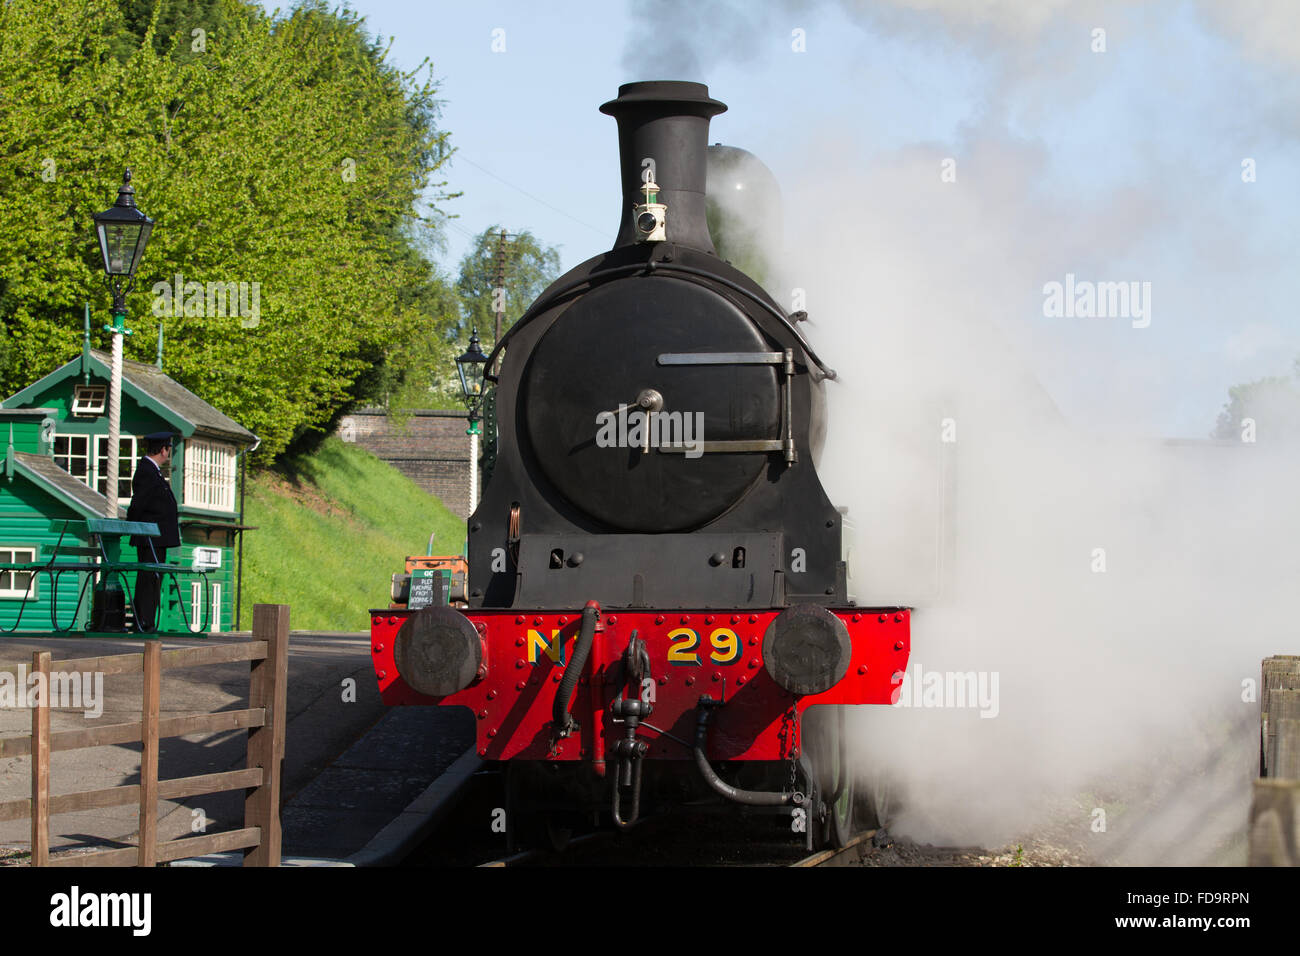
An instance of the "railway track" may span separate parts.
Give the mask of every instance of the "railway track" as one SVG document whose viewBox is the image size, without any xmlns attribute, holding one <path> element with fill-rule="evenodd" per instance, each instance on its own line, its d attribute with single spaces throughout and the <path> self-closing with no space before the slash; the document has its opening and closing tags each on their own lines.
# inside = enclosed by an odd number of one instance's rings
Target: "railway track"
<svg viewBox="0 0 1300 956">
<path fill-rule="evenodd" d="M 829 867 L 853 865 L 860 863 L 863 853 L 870 848 L 872 839 L 879 831 L 874 828 L 860 833 L 849 840 L 844 847 L 836 849 L 828 849 L 814 853 L 792 864 L 796 868 Z"/>
<path fill-rule="evenodd" d="M 786 865 L 792 868 L 801 868 L 850 866 L 859 864 L 863 853 L 870 848 L 872 839 L 878 831 L 873 829 L 861 833 L 852 838 L 844 848 L 822 850 Z M 555 864 L 555 853 L 537 849 L 532 849 L 480 864 L 480 868 L 506 868 L 518 866 Z M 609 839 L 616 831 L 606 830 L 589 833 L 574 839 L 570 844 L 570 848 Z"/>
<path fill-rule="evenodd" d="M 478 867 L 507 868 L 540 866 L 665 865 L 700 866 L 790 866 L 807 858 L 803 834 L 790 831 L 789 814 L 714 802 L 680 806 L 646 817 L 630 830 L 584 828 L 572 834 L 534 827 L 534 844 L 510 851 L 503 826 L 504 790 L 499 773 L 489 768 L 468 779 L 459 801 L 427 839 L 408 856 L 403 864 L 410 867 Z M 562 850 L 546 845 L 548 836 L 563 844 Z M 868 846 L 872 831 L 865 836 Z"/>
</svg>

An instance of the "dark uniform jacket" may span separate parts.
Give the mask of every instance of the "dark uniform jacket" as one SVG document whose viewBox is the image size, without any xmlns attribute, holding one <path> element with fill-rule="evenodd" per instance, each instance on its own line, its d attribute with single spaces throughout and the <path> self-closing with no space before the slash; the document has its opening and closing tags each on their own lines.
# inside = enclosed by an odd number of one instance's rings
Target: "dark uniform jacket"
<svg viewBox="0 0 1300 956">
<path fill-rule="evenodd" d="M 154 462 L 147 458 L 141 458 L 132 479 L 133 496 L 127 512 L 127 520 L 157 523 L 161 536 L 152 539 L 155 550 L 180 546 L 177 503 L 169 485 Z M 147 547 L 151 539 L 143 536 L 131 536 L 130 544 L 136 547 Z"/>
</svg>

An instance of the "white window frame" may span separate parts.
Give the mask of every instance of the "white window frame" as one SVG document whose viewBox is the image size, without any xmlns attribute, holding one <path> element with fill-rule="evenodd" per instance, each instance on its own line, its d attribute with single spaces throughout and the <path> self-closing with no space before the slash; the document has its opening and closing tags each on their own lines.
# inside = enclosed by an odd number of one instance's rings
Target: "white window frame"
<svg viewBox="0 0 1300 956">
<path fill-rule="evenodd" d="M 39 600 L 39 578 L 35 572 L 18 572 L 2 571 L 0 575 L 0 582 L 5 582 L 0 588 L 0 599 L 22 599 L 26 596 L 31 600 Z M 35 563 L 39 550 L 36 546 L 14 545 L 2 545 L 0 549 L 0 564 Z M 14 577 L 18 574 L 25 574 L 29 576 L 28 582 L 29 594 L 27 589 L 18 588 L 14 584 Z M 25 559 L 19 555 L 26 555 Z"/>
<path fill-rule="evenodd" d="M 212 583 L 210 586 L 211 595 L 210 608 L 210 615 L 209 619 L 211 623 L 210 630 L 211 633 L 219 633 L 221 630 L 221 583 Z"/>
<path fill-rule="evenodd" d="M 107 385 L 75 385 L 73 394 L 72 415 L 77 416 L 97 417 L 104 414 L 107 400 Z"/>
<path fill-rule="evenodd" d="M 106 479 L 107 457 L 107 435 L 95 435 L 64 433 L 55 433 L 55 462 L 84 484 L 98 492 L 101 478 Z M 119 439 L 119 471 L 126 470 L 126 477 L 119 476 L 118 487 L 118 504 L 127 504 L 131 499 L 131 478 L 142 457 L 141 443 L 133 436 L 121 435 Z M 61 440 L 68 441 L 68 454 L 60 455 L 57 451 L 57 443 Z M 74 461 L 85 463 L 85 474 L 78 474 L 71 466 Z M 83 443 L 85 449 L 74 454 L 72 447 L 74 443 Z"/>
<path fill-rule="evenodd" d="M 134 436 L 119 435 L 119 473 L 126 464 L 127 477 L 118 477 L 118 504 L 129 504 L 132 496 L 132 477 L 141 459 L 140 444 Z M 93 483 L 89 486 L 98 492 L 100 480 L 107 477 L 101 473 L 107 469 L 108 435 L 93 435 L 95 453 L 93 467 Z M 129 453 L 124 453 L 121 446 L 129 443 Z M 127 491 L 126 495 L 121 494 L 124 484 Z M 103 446 L 102 457 L 100 450 L 101 442 Z"/>
<path fill-rule="evenodd" d="M 205 570 L 215 570 L 220 569 L 222 561 L 222 552 L 219 547 L 207 546 L 195 546 L 192 552 L 192 569 L 196 571 Z"/>
<path fill-rule="evenodd" d="M 202 602 L 202 581 L 192 581 L 191 586 L 190 620 L 189 625 L 191 632 L 197 633 L 202 630 L 204 608 Z"/>
<path fill-rule="evenodd" d="M 236 458 L 234 445 L 192 439 L 186 442 L 184 450 L 184 502 L 186 506 L 210 510 L 231 512 L 235 511 Z"/>
<path fill-rule="evenodd" d="M 94 466 L 91 450 L 92 446 L 91 440 L 94 436 L 82 434 L 56 433 L 54 437 L 55 457 L 56 464 L 88 486 L 92 486 Z M 79 474 L 71 468 L 72 460 L 85 461 L 85 474 Z M 58 455 L 57 446 L 60 440 L 68 440 L 68 455 Z M 79 454 L 72 454 L 72 444 L 78 440 L 84 442 L 84 450 Z"/>
</svg>

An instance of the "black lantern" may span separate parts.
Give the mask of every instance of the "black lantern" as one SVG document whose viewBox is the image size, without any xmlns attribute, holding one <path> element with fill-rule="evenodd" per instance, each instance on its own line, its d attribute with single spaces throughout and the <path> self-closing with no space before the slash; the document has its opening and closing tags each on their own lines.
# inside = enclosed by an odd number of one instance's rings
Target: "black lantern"
<svg viewBox="0 0 1300 956">
<path fill-rule="evenodd" d="M 456 359 L 463 395 L 471 410 L 471 423 L 475 420 L 479 401 L 481 397 L 483 369 L 487 362 L 487 356 L 482 352 L 476 328 L 472 333 L 470 343 L 466 351 Z"/>
<path fill-rule="evenodd" d="M 125 172 L 116 203 L 106 211 L 94 215 L 95 223 L 104 267 L 114 294 L 113 310 L 115 323 L 121 324 L 117 316 L 125 314 L 124 296 L 130 287 L 149 240 L 154 222 L 135 205 L 134 189 L 131 185 L 131 171 L 128 167 Z"/>
</svg>

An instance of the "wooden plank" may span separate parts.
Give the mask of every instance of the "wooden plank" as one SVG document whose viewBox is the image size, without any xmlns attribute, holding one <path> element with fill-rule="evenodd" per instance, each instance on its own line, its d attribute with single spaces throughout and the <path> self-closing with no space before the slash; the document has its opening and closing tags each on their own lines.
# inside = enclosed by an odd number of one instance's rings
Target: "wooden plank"
<svg viewBox="0 0 1300 956">
<path fill-rule="evenodd" d="M 201 794 L 209 794 L 258 786 L 262 783 L 263 771 L 259 768 L 253 768 L 158 781 L 158 797 L 165 800 L 177 800 Z M 50 796 L 50 815 L 125 805 L 140 802 L 140 786 L 132 784 L 108 788 Z M 29 818 L 31 806 L 30 797 L 0 803 L 0 822 Z"/>
<path fill-rule="evenodd" d="M 65 659 L 58 661 L 61 670 L 97 673 L 102 673 L 106 676 L 121 674 L 140 673 L 142 669 L 142 655 L 137 651 L 124 654 L 86 658 Z M 16 665 L 0 665 L 0 673 L 16 674 Z M 125 633 L 122 638 L 127 639 Z"/>
<path fill-rule="evenodd" d="M 140 522 L 117 519 L 87 519 L 86 526 L 91 533 L 110 536 L 137 535 L 152 537 L 159 537 L 159 529 L 157 524 L 153 522 Z"/>
<path fill-rule="evenodd" d="M 267 658 L 252 663 L 250 670 L 249 706 L 266 708 L 267 724 L 249 733 L 247 747 L 247 767 L 262 767 L 266 775 L 262 786 L 247 790 L 245 804 L 245 827 L 259 827 L 263 838 L 257 846 L 245 851 L 243 866 L 279 866 L 281 853 L 280 808 L 280 777 L 284 746 L 287 675 L 287 656 L 289 637 L 289 606 L 259 604 L 254 606 L 253 637 L 267 642 Z"/>
<path fill-rule="evenodd" d="M 31 866 L 42 867 L 49 866 L 49 821 L 50 707 L 49 682 L 51 655 L 47 650 L 33 653 L 33 674 L 38 675 L 36 706 L 32 708 L 32 733 L 30 741 L 32 748 L 31 782 L 32 786 L 31 809 Z"/>
<path fill-rule="evenodd" d="M 1277 733 L 1279 722 L 1288 719 L 1300 719 L 1300 690 L 1275 687 L 1270 691 L 1268 707 L 1264 714 L 1264 748 L 1266 772 L 1267 778 L 1287 776 L 1279 771 L 1277 750 L 1278 740 Z"/>
<path fill-rule="evenodd" d="M 50 798 L 50 815 L 61 813 L 126 805 L 139 802 L 139 787 L 135 785 L 121 786 L 54 796 Z M 0 821 L 29 818 L 31 807 L 31 800 L 24 798 L 0 803 Z"/>
<path fill-rule="evenodd" d="M 166 718 L 159 720 L 159 735 L 162 739 L 193 734 L 219 732 L 260 727 L 265 723 L 266 715 L 263 708 L 246 709 Z M 138 742 L 142 741 L 142 724 L 138 721 L 84 730 L 62 732 L 51 735 L 50 744 L 51 752 L 81 749 L 92 747 Z M 0 757 L 24 756 L 31 753 L 31 737 L 18 737 L 0 740 Z"/>
<path fill-rule="evenodd" d="M 163 842 L 157 845 L 157 861 L 161 863 L 203 855 L 209 853 L 224 852 L 256 845 L 260 838 L 260 833 L 255 827 Z M 52 862 L 51 866 L 68 867 L 130 866 L 140 852 L 135 846 L 93 853 L 63 856 Z"/>
<path fill-rule="evenodd" d="M 209 794 L 260 786 L 263 780 L 264 772 L 260 767 L 239 770 L 220 772 L 183 778 L 175 778 L 159 782 L 159 794 L 161 798 L 175 800 L 197 795 Z"/>
<path fill-rule="evenodd" d="M 50 866 L 61 867 L 116 867 L 133 866 L 138 859 L 139 851 L 135 846 L 91 853 L 63 856 L 51 862 Z"/>
<path fill-rule="evenodd" d="M 200 733 L 217 732 L 261 727 L 268 718 L 263 707 L 194 715 L 164 719 L 159 722 L 159 738 L 167 738 Z"/>
<path fill-rule="evenodd" d="M 151 641 L 144 649 L 144 673 L 142 703 L 143 744 L 140 771 L 139 852 L 139 867 L 152 867 L 156 865 L 157 839 L 158 767 L 161 659 L 161 645 Z"/>
<path fill-rule="evenodd" d="M 162 657 L 162 669 L 184 668 L 259 659 L 267 656 L 266 641 L 255 641 L 221 644 L 208 644 L 164 650 Z M 106 676 L 125 674 L 141 673 L 143 656 L 139 651 L 124 654 L 59 660 L 60 669 L 66 671 L 102 673 Z M 18 665 L 0 665 L 0 673 L 9 673 L 16 679 Z"/>
<path fill-rule="evenodd" d="M 1277 655 L 1263 660 L 1261 668 L 1261 711 L 1267 713 L 1271 691 L 1280 688 L 1289 688 L 1294 689 L 1300 687 L 1300 657 Z"/>
<path fill-rule="evenodd" d="M 163 653 L 163 667 L 167 669 L 182 668 L 264 659 L 268 653 L 268 643 L 262 639 L 247 642 L 189 647 L 168 650 Z"/>
<path fill-rule="evenodd" d="M 164 842 L 158 846 L 158 862 L 167 862 L 215 853 L 256 846 L 261 840 L 260 831 L 254 827 L 195 837 L 191 837 Z"/>
<path fill-rule="evenodd" d="M 1300 780 L 1300 719 L 1293 717 L 1279 718 L 1274 726 L 1274 736 L 1272 762 L 1270 766 L 1270 777 L 1286 780 Z"/>
</svg>

